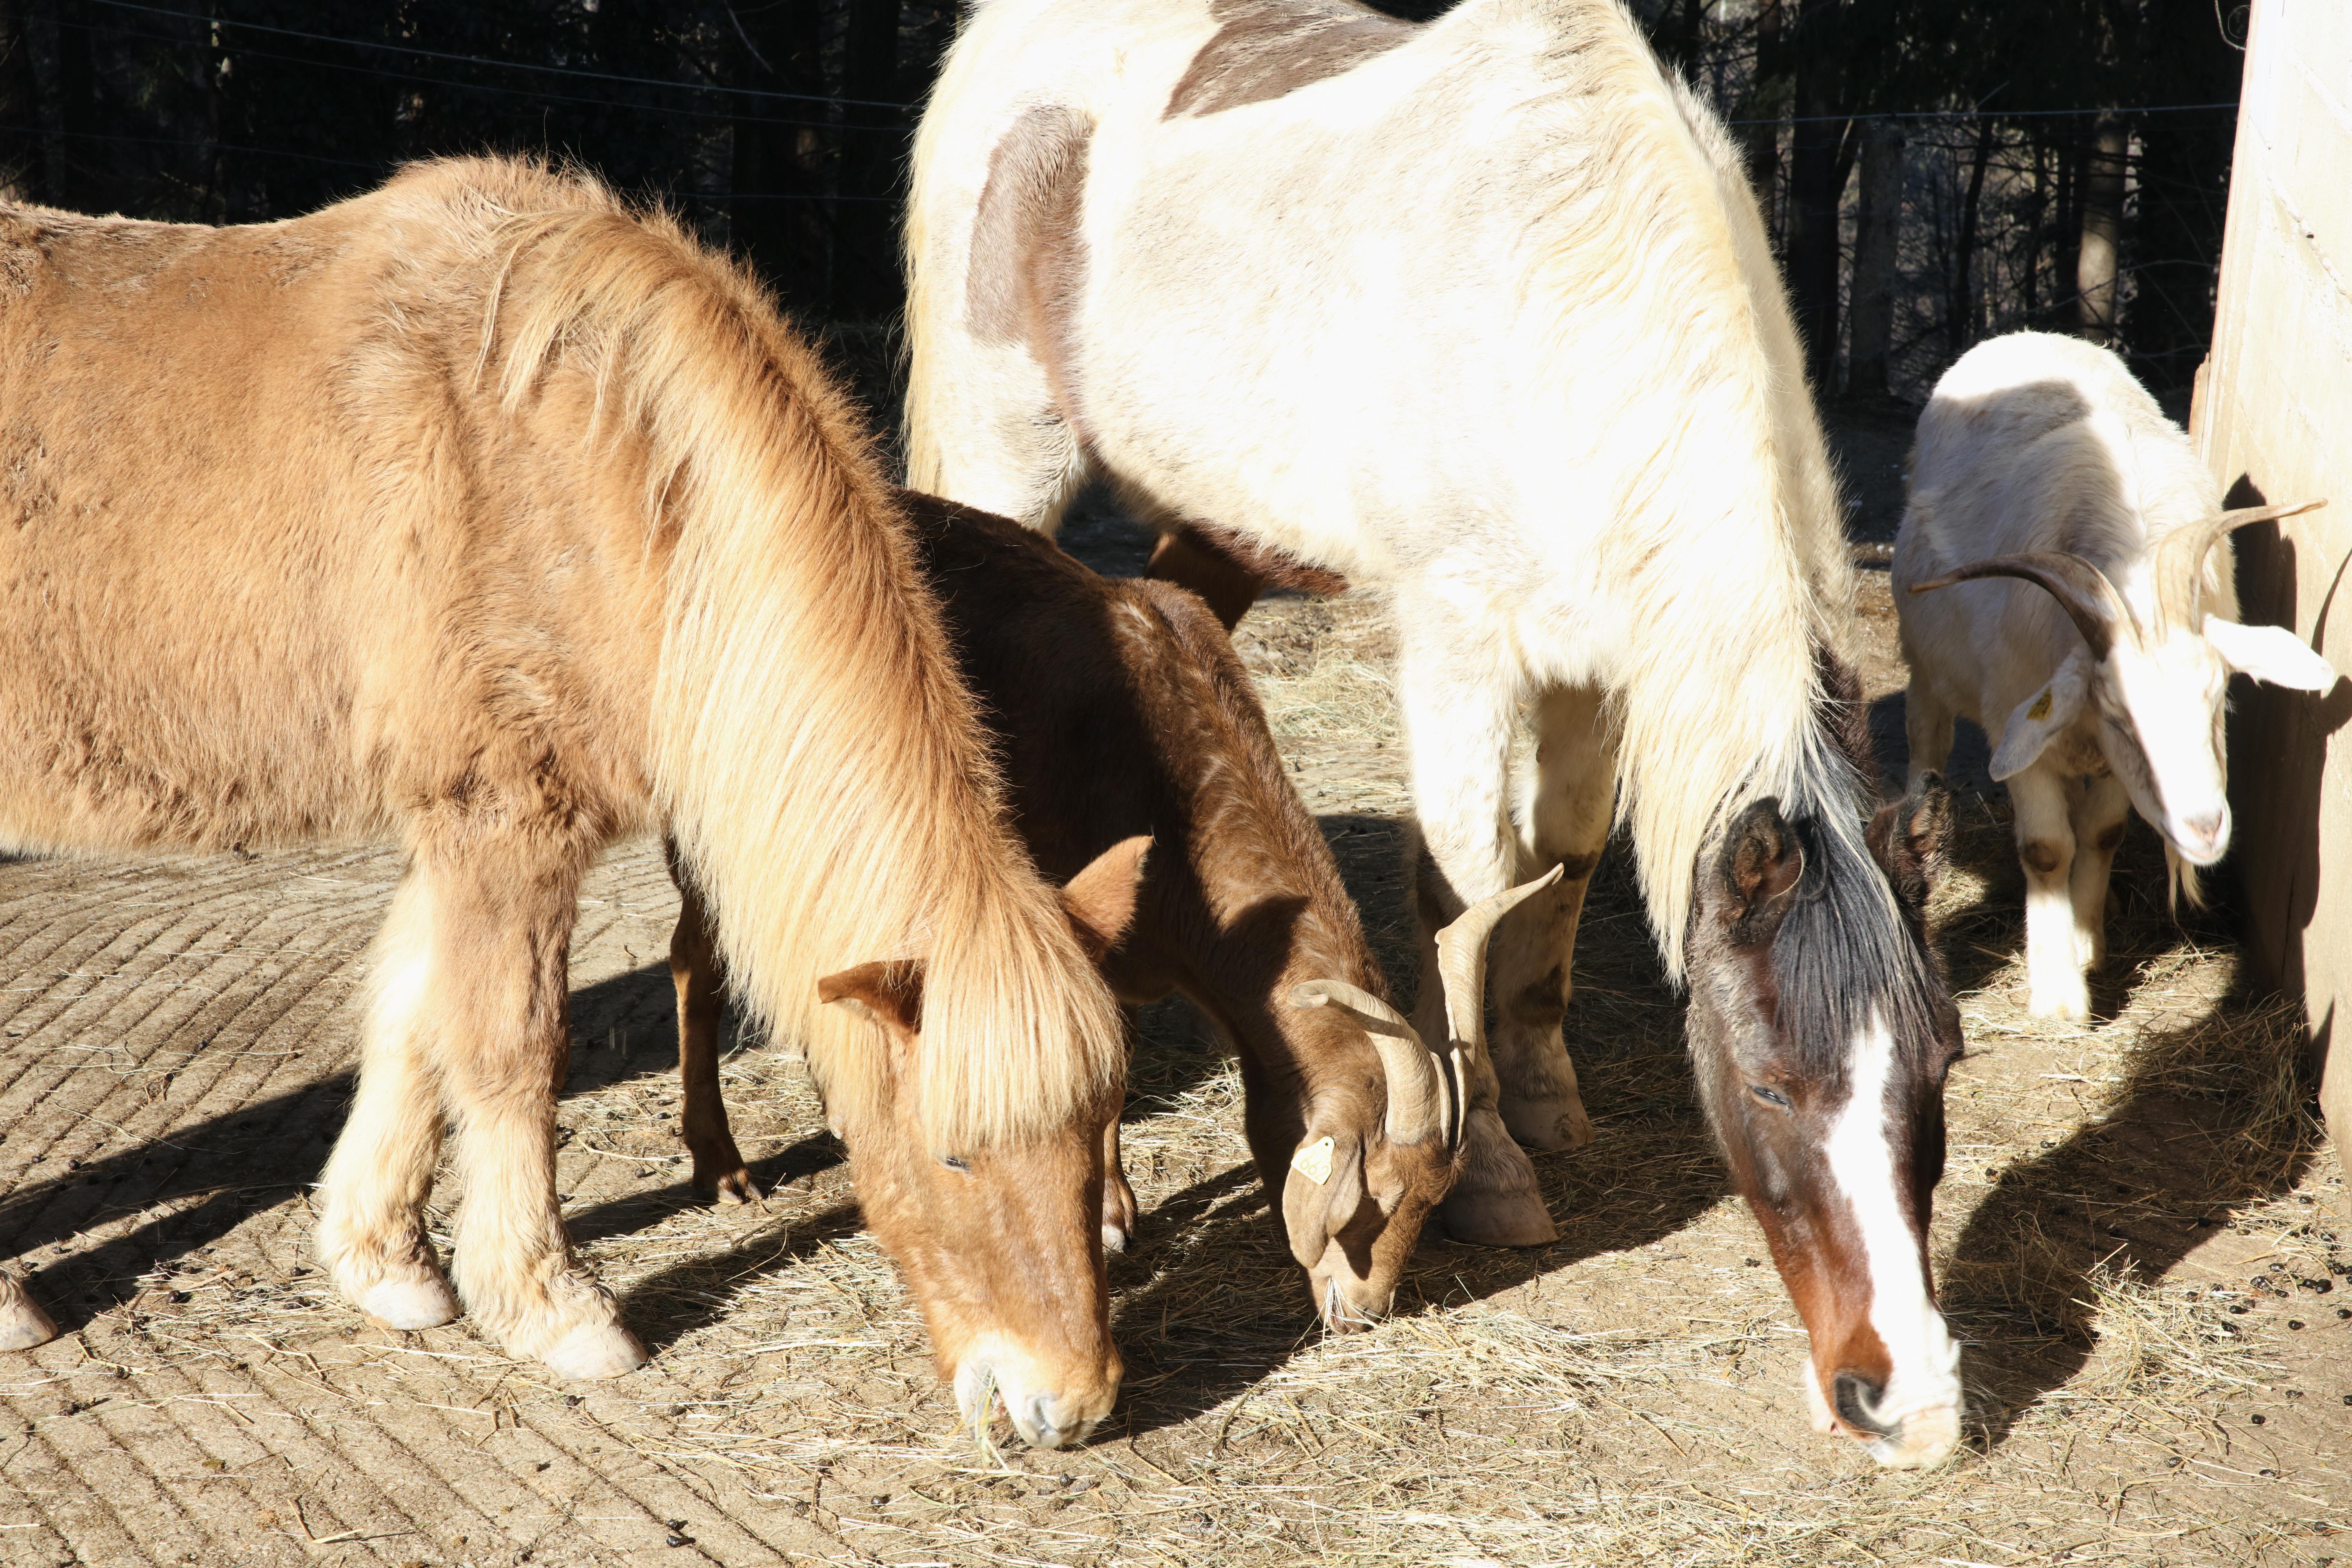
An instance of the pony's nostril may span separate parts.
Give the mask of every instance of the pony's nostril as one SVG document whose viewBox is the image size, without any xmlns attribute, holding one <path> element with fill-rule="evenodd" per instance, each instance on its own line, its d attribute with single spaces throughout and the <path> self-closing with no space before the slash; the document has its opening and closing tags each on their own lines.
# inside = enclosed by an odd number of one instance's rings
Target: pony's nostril
<svg viewBox="0 0 2352 1568">
<path fill-rule="evenodd" d="M 1877 1417 L 1875 1408 L 1884 1395 L 1884 1385 L 1860 1373 L 1843 1371 L 1833 1380 L 1834 1405 L 1840 1417 L 1850 1426 L 1871 1436 L 1881 1437 L 1890 1435 L 1891 1429 Z"/>
</svg>

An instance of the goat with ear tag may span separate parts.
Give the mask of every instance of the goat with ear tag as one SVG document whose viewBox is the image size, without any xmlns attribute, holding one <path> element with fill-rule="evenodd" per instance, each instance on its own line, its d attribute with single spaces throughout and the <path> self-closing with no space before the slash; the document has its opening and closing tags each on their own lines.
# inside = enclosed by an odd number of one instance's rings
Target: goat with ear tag
<svg viewBox="0 0 2352 1568">
<path fill-rule="evenodd" d="M 2072 338 L 2022 332 L 1979 345 L 1947 372 L 1920 418 L 1908 505 L 1893 562 L 1903 645 L 1913 672 L 1906 703 L 1914 777 L 1944 765 L 1957 717 L 1971 718 L 1996 738 L 1991 776 L 2009 784 L 2027 889 L 2027 963 L 2034 1014 L 2087 1016 L 2087 973 L 2105 961 L 2104 902 L 2114 854 L 2134 808 L 2162 835 L 2176 886 L 2200 902 L 2196 871 L 2221 859 L 2231 839 L 2224 732 L 2228 676 L 2233 671 L 2292 689 L 2321 692 L 2335 684 L 2336 669 L 2286 629 L 2239 624 L 2229 553 L 2212 548 L 2234 529 L 2305 512 L 2325 501 L 2228 510 L 2189 443 L 2112 353 Z"/>
</svg>

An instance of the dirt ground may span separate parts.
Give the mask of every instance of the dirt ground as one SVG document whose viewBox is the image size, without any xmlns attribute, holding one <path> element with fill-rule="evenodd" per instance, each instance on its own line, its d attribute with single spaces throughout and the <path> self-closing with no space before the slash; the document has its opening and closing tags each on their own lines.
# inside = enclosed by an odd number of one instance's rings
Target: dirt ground
<svg viewBox="0 0 2352 1568">
<path fill-rule="evenodd" d="M 1587 912 L 1568 1028 L 1599 1134 L 1589 1150 L 1538 1161 L 1563 1240 L 1530 1253 L 1426 1246 L 1391 1323 L 1364 1336 L 1325 1340 L 1247 1166 L 1235 1073 L 1180 1003 L 1153 1010 L 1131 1084 L 1127 1145 L 1143 1235 L 1111 1270 L 1128 1380 L 1118 1414 L 1087 1447 L 1049 1455 L 960 1429 L 905 1293 L 859 1223 L 843 1164 L 787 1050 L 749 1041 L 724 1069 L 740 1138 L 771 1198 L 761 1206 L 705 1208 L 683 1184 L 664 952 L 676 903 L 650 845 L 614 855 L 583 898 L 560 1177 L 571 1226 L 656 1354 L 651 1368 L 609 1384 L 567 1385 L 453 1327 L 411 1336 L 369 1326 L 333 1299 L 307 1260 L 308 1197 L 349 1095 L 361 959 L 396 868 L 388 854 L 0 865 L 0 1245 L 65 1330 L 53 1344 L 0 1359 L 0 1563 L 213 1564 L 1408 1563 L 2322 1563 L 2352 1557 L 2352 1248 L 2338 1242 L 2342 1186 L 2307 1111 L 2292 1020 L 2240 992 L 2226 913 L 2171 922 L 2154 837 L 2136 822 L 2119 872 L 2114 959 L 2090 1027 L 2040 1026 L 2022 1012 L 2018 875 L 1979 742 L 1938 925 L 1967 1020 L 1934 1246 L 1974 1408 L 1967 1447 L 1932 1474 L 1890 1474 L 1806 1429 L 1801 1328 L 1693 1103 L 1676 999 L 1661 983 L 1619 846 Z M 1401 873 L 1403 766 L 1377 606 L 1354 595 L 1262 605 L 1239 637 L 1304 795 L 1322 821 L 1396 981 L 1412 988 Z M 1860 542 L 1891 539 L 1906 429 L 1891 414 L 1841 421 Z M 1900 765 L 1900 697 L 1883 550 L 1862 542 L 1868 684 L 1887 765 Z M 1133 538 L 1095 519 L 1070 536 L 1098 564 L 1137 560 Z"/>
</svg>

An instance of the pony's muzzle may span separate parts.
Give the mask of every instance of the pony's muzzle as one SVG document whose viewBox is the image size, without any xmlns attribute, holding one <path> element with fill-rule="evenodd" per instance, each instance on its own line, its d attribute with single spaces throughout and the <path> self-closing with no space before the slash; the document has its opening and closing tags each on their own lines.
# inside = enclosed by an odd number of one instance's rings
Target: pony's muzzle
<svg viewBox="0 0 2352 1568">
<path fill-rule="evenodd" d="M 1115 1404 L 1121 1370 L 1115 1356 L 1104 1375 L 1075 1379 L 1076 1386 L 1051 1387 L 1023 1357 L 967 1358 L 958 1368 L 953 1381 L 959 1406 L 967 1423 L 982 1427 L 1001 1409 L 1025 1444 L 1052 1450 L 1083 1439 L 1107 1416 Z"/>
<path fill-rule="evenodd" d="M 1885 1393 L 1883 1385 L 1858 1373 L 1840 1372 L 1833 1380 L 1834 1405 L 1841 1421 L 1854 1432 L 1869 1439 L 1884 1439 L 1894 1436 L 1900 1426 L 1891 1427 L 1881 1420 L 1876 1411 Z"/>
</svg>

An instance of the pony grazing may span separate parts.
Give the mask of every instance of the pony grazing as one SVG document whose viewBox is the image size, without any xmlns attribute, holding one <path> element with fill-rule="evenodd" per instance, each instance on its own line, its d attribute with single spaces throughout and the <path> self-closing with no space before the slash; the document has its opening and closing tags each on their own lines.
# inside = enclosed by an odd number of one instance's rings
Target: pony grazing
<svg viewBox="0 0 2352 1568">
<path fill-rule="evenodd" d="M 1118 1380 L 1101 1269 L 1099 1129 L 1124 1075 L 1118 1015 L 1074 921 L 1007 829 L 991 755 L 887 488 L 856 418 L 751 281 L 665 218 L 635 216 L 594 183 L 505 161 L 455 161 L 410 170 L 377 192 L 289 223 L 222 230 L 0 208 L 11 289 L 0 305 L 0 422 L 8 447 L 0 557 L 0 847 L 119 853 L 339 841 L 398 843 L 407 860 L 375 952 L 357 1099 L 323 1176 L 317 1253 L 350 1301 L 401 1329 L 470 1314 L 514 1353 L 578 1377 L 626 1373 L 645 1353 L 568 1244 L 553 1192 L 555 1100 L 567 1063 L 567 955 L 580 875 L 614 840 L 667 827 L 704 897 L 742 994 L 807 1057 L 845 1134 L 870 1223 L 908 1267 L 945 1370 L 962 1390 L 992 1384 L 1031 1442 L 1067 1441 L 1108 1411 Z M 422 1220 L 446 1120 L 456 1123 L 465 1193 L 449 1290 Z M 920 1038 L 880 1036 L 862 1019 L 920 984 Z M 21 1345 L 53 1331 L 12 1285 L 6 1338 Z"/>
<path fill-rule="evenodd" d="M 1564 876 L 1495 935 L 1493 1049 L 1475 1062 L 1462 1179 L 1442 1213 L 1459 1237 L 1529 1244 L 1555 1236 L 1522 1150 L 1575 1147 L 1591 1133 L 1560 1034 L 1576 919 L 1620 801 L 1667 968 L 1691 983 L 1700 1078 L 1738 1083 L 1707 1102 L 1815 1339 L 1814 1395 L 1888 1463 L 1933 1462 L 1957 1439 L 1956 1352 L 1935 1308 L 1923 1237 L 1941 1142 L 1930 1125 L 1950 1050 L 1941 985 L 1898 878 L 1916 874 L 1937 815 L 1931 791 L 1909 804 L 1923 845 L 1864 836 L 1871 775 L 1842 745 L 1837 650 L 1853 615 L 1840 510 L 1792 325 L 1753 200 L 1720 124 L 1668 78 L 1612 0 L 1466 0 L 1430 24 L 1404 24 L 1347 0 L 984 0 L 951 51 L 918 137 L 910 217 L 910 482 L 1050 531 L 1079 481 L 1099 475 L 1163 531 L 1233 540 L 1384 592 L 1394 606 L 1422 843 L 1414 876 L 1423 930 L 1557 865 Z M 1426 939 L 1416 1021 L 1430 1037 L 1444 1017 L 1436 944 Z M 1515 742 L 1532 725 L 1532 765 L 1514 768 Z"/>
<path fill-rule="evenodd" d="M 1080 927 L 1121 932 L 1099 951 L 1113 992 L 1131 1006 L 1182 992 L 1238 1049 L 1246 1089 L 1245 1126 L 1256 1163 L 1327 1327 L 1344 1332 L 1386 1314 L 1426 1217 L 1454 1184 L 1464 1055 L 1478 1048 L 1484 938 L 1521 889 L 1466 913 L 1448 931 L 1449 1038 L 1433 1053 L 1394 1008 L 1328 847 L 1289 782 L 1246 673 L 1198 598 L 1160 584 L 1101 578 L 1038 535 L 1006 521 L 909 492 L 903 504 L 964 677 L 996 734 L 1012 815 L 1042 871 L 1057 879 Z M 682 908 L 671 956 L 678 999 L 684 1131 L 698 1190 L 730 1201 L 751 1195 L 751 1179 L 729 1128 L 716 1069 L 721 964 L 689 875 L 678 867 Z M 1137 1206 L 1119 1167 L 1116 1107 L 1105 1132 L 1104 1243 L 1122 1249 L 1133 1233 Z"/>
</svg>

